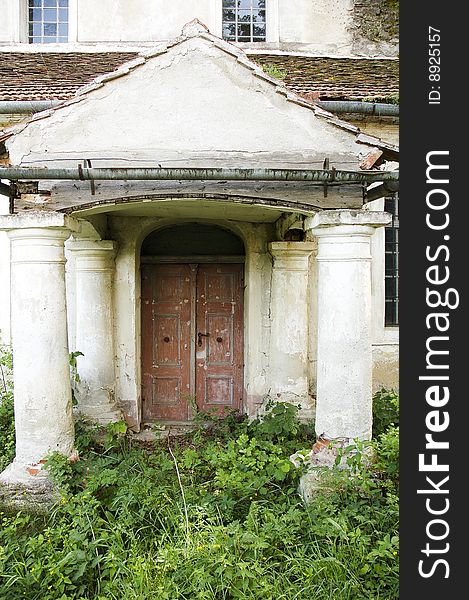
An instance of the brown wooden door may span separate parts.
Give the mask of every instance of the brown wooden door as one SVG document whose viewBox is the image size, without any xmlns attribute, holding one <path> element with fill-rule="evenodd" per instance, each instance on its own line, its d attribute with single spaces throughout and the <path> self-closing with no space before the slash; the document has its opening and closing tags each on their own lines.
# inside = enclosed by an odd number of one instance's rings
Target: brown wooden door
<svg viewBox="0 0 469 600">
<path fill-rule="evenodd" d="M 224 265 L 200 265 L 197 278 L 197 309 L 196 390 L 197 405 L 202 411 L 214 410 L 221 415 L 224 408 L 241 410 L 243 391 L 243 329 L 242 325 L 243 307 L 242 303 L 243 279 L 243 265 L 235 264 Z"/>
<path fill-rule="evenodd" d="M 144 421 L 160 420 L 185 421 L 189 419 L 188 402 L 193 384 L 190 375 L 191 349 L 190 339 L 191 335 L 192 291 L 194 286 L 189 265 L 142 265 L 142 372 L 143 394 L 142 417 Z"/>
<path fill-rule="evenodd" d="M 151 265 L 142 265 L 142 372 L 143 398 L 142 421 L 189 421 L 192 417 L 194 400 L 200 410 L 214 409 L 220 415 L 225 407 L 241 410 L 243 393 L 243 264 L 208 265 L 170 264 Z"/>
</svg>

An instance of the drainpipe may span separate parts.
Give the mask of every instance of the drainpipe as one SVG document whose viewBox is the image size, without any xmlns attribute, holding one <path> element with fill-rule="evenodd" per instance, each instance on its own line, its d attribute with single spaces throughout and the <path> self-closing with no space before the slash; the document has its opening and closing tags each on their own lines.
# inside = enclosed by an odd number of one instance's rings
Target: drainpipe
<svg viewBox="0 0 469 600">
<path fill-rule="evenodd" d="M 276 181 L 298 181 L 328 183 L 366 183 L 390 181 L 397 181 L 399 177 L 399 171 L 350 171 L 330 169 L 314 170 L 287 169 L 209 168 L 88 168 L 80 165 L 76 168 L 57 168 L 23 167 L 14 166 L 8 167 L 0 167 L 0 179 L 19 180 L 176 180 L 193 180 Z"/>
<path fill-rule="evenodd" d="M 354 101 L 315 101 L 319 106 L 332 113 L 358 113 L 376 116 L 390 116 L 399 117 L 399 105 L 395 104 Z"/>
<path fill-rule="evenodd" d="M 0 114 L 31 114 L 52 108 L 64 102 L 60 100 L 45 100 L 43 101 L 0 101 Z"/>
<path fill-rule="evenodd" d="M 399 105 L 393 104 L 353 101 L 317 101 L 316 103 L 322 108 L 333 113 L 358 113 L 379 116 L 399 116 Z M 63 100 L 44 100 L 42 101 L 0 101 L 0 114 L 30 114 L 53 108 L 61 104 Z"/>
</svg>

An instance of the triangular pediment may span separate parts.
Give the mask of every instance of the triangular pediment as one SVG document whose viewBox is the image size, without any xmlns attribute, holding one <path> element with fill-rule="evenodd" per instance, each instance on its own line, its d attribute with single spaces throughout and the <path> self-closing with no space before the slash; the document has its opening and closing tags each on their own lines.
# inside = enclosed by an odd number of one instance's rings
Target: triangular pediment
<svg viewBox="0 0 469 600">
<path fill-rule="evenodd" d="M 361 159 L 371 148 L 357 142 L 359 130 L 288 91 L 282 83 L 268 76 L 238 48 L 209 34 L 203 27 L 193 23 L 176 42 L 146 52 L 114 72 L 97 78 L 94 83 L 81 89 L 73 99 L 52 110 L 37 115 L 7 140 L 10 162 L 17 165 L 74 166 L 83 159 L 91 159 L 93 166 L 260 166 L 278 165 L 302 168 L 322 168 L 325 159 L 336 168 L 357 169 Z"/>
</svg>

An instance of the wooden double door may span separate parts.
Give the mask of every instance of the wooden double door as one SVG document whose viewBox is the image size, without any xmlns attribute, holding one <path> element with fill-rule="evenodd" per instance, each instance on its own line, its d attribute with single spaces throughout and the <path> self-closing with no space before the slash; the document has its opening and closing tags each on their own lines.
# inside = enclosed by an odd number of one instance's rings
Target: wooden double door
<svg viewBox="0 0 469 600">
<path fill-rule="evenodd" d="M 143 394 L 142 421 L 188 422 L 193 418 L 196 408 L 206 411 L 214 409 L 217 414 L 221 414 L 227 409 L 242 410 L 243 404 L 243 264 L 143 264 L 142 269 L 142 372 Z"/>
</svg>

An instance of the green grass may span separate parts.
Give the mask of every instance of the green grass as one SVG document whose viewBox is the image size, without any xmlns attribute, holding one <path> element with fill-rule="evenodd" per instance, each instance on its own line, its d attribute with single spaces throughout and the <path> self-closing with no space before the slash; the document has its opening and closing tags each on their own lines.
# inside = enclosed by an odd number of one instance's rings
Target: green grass
<svg viewBox="0 0 469 600">
<path fill-rule="evenodd" d="M 311 427 L 298 424 L 295 406 L 276 404 L 264 421 L 249 422 L 232 415 L 223 420 L 200 416 L 197 429 L 191 434 L 151 444 L 137 445 L 120 424 L 109 427 L 105 435 L 77 422 L 77 443 L 80 459 L 74 463 L 57 454 L 50 456 L 49 470 L 61 489 L 61 500 L 45 518 L 24 514 L 0 514 L 0 599 L 75 600 L 200 599 L 377 600 L 398 598 L 398 450 L 396 425 L 387 424 L 389 414 L 382 418 L 384 428 L 373 443 L 376 458 L 372 467 L 335 472 L 335 491 L 305 506 L 296 491 L 300 474 L 287 459 L 294 451 L 311 448 L 314 438 Z M 383 390 L 377 410 L 385 403 Z"/>
</svg>

